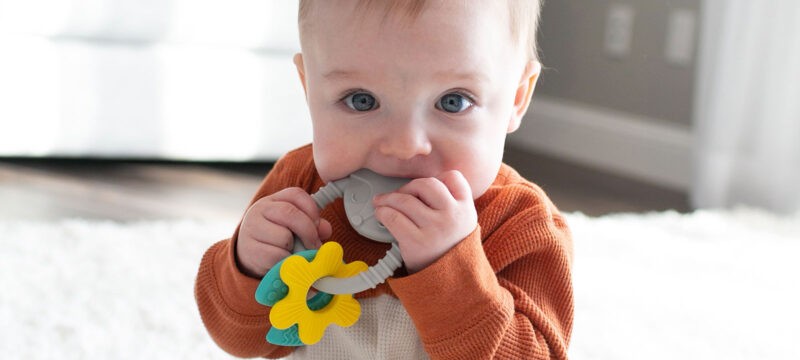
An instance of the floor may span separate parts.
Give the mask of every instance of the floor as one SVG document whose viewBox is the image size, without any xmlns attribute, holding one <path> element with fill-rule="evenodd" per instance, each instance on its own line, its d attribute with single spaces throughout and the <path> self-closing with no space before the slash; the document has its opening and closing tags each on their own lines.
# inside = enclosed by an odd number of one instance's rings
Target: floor
<svg viewBox="0 0 800 360">
<path fill-rule="evenodd" d="M 69 218 L 106 219 L 121 221 L 190 218 L 204 220 L 211 219 L 237 221 L 270 165 L 266 163 L 233 164 L 227 163 L 197 163 L 56 159 L 0 159 L 0 220 L 19 219 L 48 221 Z M 673 209 L 684 212 L 689 210 L 685 194 L 661 188 L 557 160 L 550 157 L 509 148 L 506 152 L 505 161 L 545 189 L 562 211 L 578 211 L 595 216 L 619 212 L 641 212 Z"/>
</svg>

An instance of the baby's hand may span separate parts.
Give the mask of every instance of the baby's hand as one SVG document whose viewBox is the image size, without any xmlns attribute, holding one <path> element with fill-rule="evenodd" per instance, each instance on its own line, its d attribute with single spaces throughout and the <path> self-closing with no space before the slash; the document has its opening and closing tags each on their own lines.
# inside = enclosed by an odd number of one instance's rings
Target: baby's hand
<svg viewBox="0 0 800 360">
<path fill-rule="evenodd" d="M 459 171 L 448 171 L 435 178 L 427 178 L 415 179 L 394 192 L 376 196 L 373 202 L 376 210 L 375 216 L 396 238 L 407 269 L 411 273 L 417 272 L 431 264 L 473 231 L 477 225 L 477 214 L 468 182 Z"/>
<path fill-rule="evenodd" d="M 269 196 L 259 199 L 248 209 L 243 219 L 239 232 L 236 248 L 236 253 L 240 270 L 247 275 L 260 278 L 278 262 L 292 254 L 295 233 L 307 249 L 318 249 L 321 245 L 321 241 L 330 237 L 332 232 L 330 223 L 320 217 L 320 211 L 316 204 L 309 194 L 299 188 L 287 188 Z"/>
</svg>

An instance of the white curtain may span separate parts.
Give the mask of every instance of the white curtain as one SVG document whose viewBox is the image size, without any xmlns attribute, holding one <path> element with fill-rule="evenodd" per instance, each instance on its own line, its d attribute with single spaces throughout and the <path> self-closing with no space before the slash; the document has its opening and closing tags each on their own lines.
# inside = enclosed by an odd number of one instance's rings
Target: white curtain
<svg viewBox="0 0 800 360">
<path fill-rule="evenodd" d="M 695 161 L 695 177 L 691 191 L 692 204 L 699 208 L 743 206 L 759 207 L 782 213 L 800 212 L 800 0 L 703 0 L 703 32 L 701 43 L 695 120 L 697 139 Z"/>
</svg>

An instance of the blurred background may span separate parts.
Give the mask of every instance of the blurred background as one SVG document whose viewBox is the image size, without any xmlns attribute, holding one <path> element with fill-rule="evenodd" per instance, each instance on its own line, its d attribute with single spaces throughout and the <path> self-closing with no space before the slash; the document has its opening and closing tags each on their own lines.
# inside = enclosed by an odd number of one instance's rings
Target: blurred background
<svg viewBox="0 0 800 360">
<path fill-rule="evenodd" d="M 310 141 L 310 124 L 301 88 L 290 58 L 297 51 L 296 0 L 191 0 L 0 0 L 0 217 L 30 219 L 75 217 L 125 220 L 179 218 L 238 219 L 271 163 L 283 153 Z M 800 6 L 793 0 L 762 2 L 726 0 L 552 0 L 545 3 L 539 36 L 544 71 L 523 127 L 509 138 L 506 161 L 547 191 L 562 210 L 598 214 L 668 210 L 687 212 L 700 208 L 758 207 L 777 213 L 793 213 L 800 208 L 800 21 Z"/>
</svg>

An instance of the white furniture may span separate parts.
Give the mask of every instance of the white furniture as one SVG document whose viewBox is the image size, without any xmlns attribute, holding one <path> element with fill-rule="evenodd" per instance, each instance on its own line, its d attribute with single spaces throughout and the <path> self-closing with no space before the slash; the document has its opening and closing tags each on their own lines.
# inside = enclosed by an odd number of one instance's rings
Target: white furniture
<svg viewBox="0 0 800 360">
<path fill-rule="evenodd" d="M 291 61 L 292 55 L 299 50 L 296 25 L 297 1 L 206 1 L 61 0 L 15 1 L 0 0 L 0 156 L 66 156 L 215 160 L 271 160 L 290 149 L 310 141 L 311 129 L 302 89 Z"/>
</svg>

